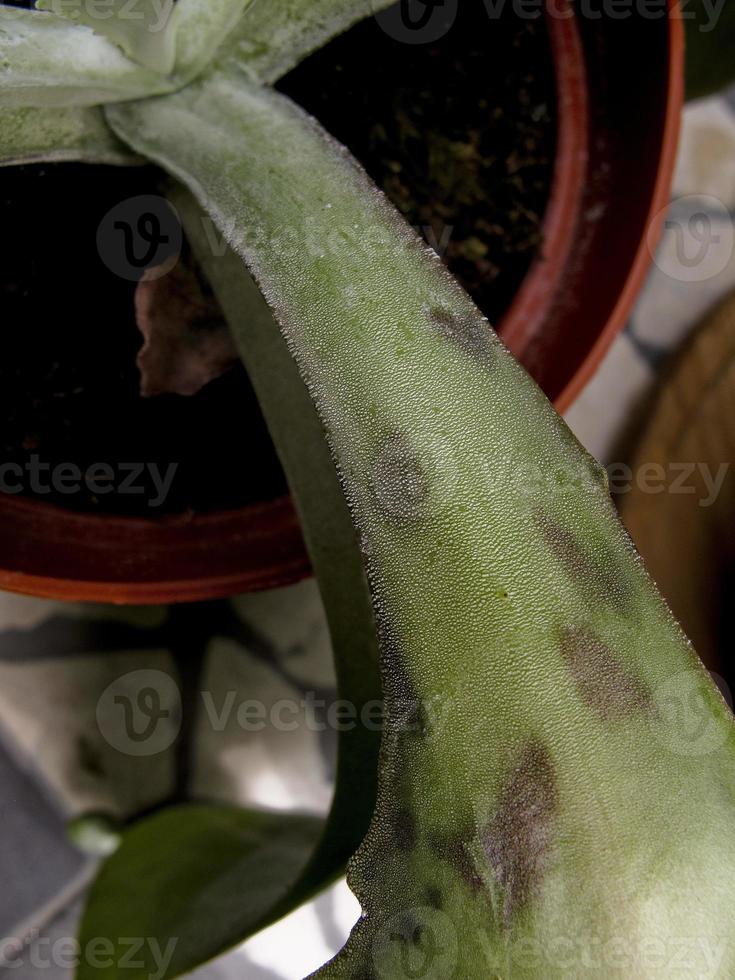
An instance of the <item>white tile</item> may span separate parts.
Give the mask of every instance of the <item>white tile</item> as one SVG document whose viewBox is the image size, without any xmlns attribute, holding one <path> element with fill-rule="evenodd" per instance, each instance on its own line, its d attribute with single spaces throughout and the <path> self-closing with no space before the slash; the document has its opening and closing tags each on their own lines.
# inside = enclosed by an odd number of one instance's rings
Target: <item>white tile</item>
<svg viewBox="0 0 735 980">
<path fill-rule="evenodd" d="M 641 357 L 626 334 L 622 334 L 615 342 L 597 373 L 568 411 L 565 418 L 573 432 L 591 454 L 604 463 L 612 462 L 611 455 L 624 428 L 630 411 L 654 381 L 652 370 Z"/>
<path fill-rule="evenodd" d="M 684 110 L 679 150 L 673 188 L 674 197 L 694 194 L 709 194 L 719 198 L 729 209 L 735 209 L 735 116 L 723 98 L 717 96 L 690 102 Z"/>
</svg>

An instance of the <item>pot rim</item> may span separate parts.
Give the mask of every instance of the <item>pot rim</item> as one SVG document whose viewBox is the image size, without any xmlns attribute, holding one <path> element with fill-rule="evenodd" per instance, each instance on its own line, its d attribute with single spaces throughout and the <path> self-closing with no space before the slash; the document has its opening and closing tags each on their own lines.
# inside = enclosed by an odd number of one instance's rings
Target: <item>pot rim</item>
<svg viewBox="0 0 735 980">
<path fill-rule="evenodd" d="M 295 583 L 311 573 L 293 502 L 285 496 L 234 510 L 151 519 L 70 511 L 45 501 L 1 495 L 0 504 L 0 562 L 13 568 L 0 568 L 0 589 L 52 599 L 129 604 L 155 604 L 211 599 Z M 498 330 L 505 342 L 521 359 L 528 340 L 550 306 L 573 252 L 582 199 L 589 138 L 589 113 L 584 45 L 570 0 L 556 0 L 556 16 L 546 15 L 555 73 L 559 122 L 551 190 L 543 223 L 545 245 L 542 256 L 534 262 Z M 683 23 L 674 13 L 678 0 L 668 0 L 668 68 L 663 132 L 655 184 L 648 208 L 646 225 L 661 233 L 674 166 L 683 93 Z M 589 351 L 554 400 L 557 409 L 564 412 L 595 372 L 611 344 L 624 325 L 646 275 L 651 257 L 645 233 L 637 246 L 627 279 L 613 310 Z M 85 543 L 86 561 L 78 563 L 79 540 Z M 219 565 L 212 567 L 212 553 L 219 555 Z M 572 16 L 558 17 L 559 10 L 569 10 Z"/>
<path fill-rule="evenodd" d="M 618 301 L 586 357 L 554 400 L 555 407 L 561 414 L 569 408 L 597 371 L 614 340 L 625 326 L 647 277 L 652 260 L 652 247 L 658 244 L 662 236 L 676 163 L 681 126 L 681 118 L 685 95 L 685 32 L 680 10 L 680 0 L 667 0 L 668 50 L 668 71 L 666 81 L 666 103 L 663 111 L 664 119 L 658 168 L 643 231 L 625 284 L 618 297 Z"/>
<path fill-rule="evenodd" d="M 588 150 L 590 127 L 589 121 L 588 84 L 584 50 L 577 20 L 570 0 L 557 0 L 554 13 L 547 13 L 546 22 L 556 81 L 556 149 L 550 193 L 541 227 L 542 243 L 539 254 L 532 263 L 510 306 L 498 324 L 498 332 L 509 349 L 521 361 L 531 339 L 542 326 L 551 298 L 559 287 L 572 251 L 581 208 L 589 155 Z"/>
</svg>

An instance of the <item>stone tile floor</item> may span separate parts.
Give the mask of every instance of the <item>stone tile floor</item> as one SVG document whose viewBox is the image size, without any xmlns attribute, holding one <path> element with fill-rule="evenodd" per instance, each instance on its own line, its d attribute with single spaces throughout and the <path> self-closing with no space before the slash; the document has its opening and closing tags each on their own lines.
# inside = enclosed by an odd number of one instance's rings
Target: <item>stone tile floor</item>
<svg viewBox="0 0 735 980">
<path fill-rule="evenodd" d="M 283 697 L 299 701 L 309 690 L 329 700 L 335 692 L 326 631 L 316 588 L 308 582 L 288 590 L 186 609 L 118 609 L 71 606 L 0 594 L 0 922 L 0 956 L 16 941 L 28 940 L 7 975 L 23 980 L 42 974 L 50 980 L 67 980 L 72 972 L 61 952 L 50 965 L 49 951 L 75 934 L 85 887 L 95 866 L 68 843 L 65 826 L 70 817 L 96 809 L 124 817 L 165 798 L 177 781 L 177 767 L 172 746 L 165 741 L 155 755 L 130 755 L 96 715 L 101 695 L 136 671 L 173 672 L 175 655 L 198 645 L 207 658 L 203 689 L 211 691 L 213 705 L 223 706 L 228 691 L 243 691 L 271 706 Z M 626 436 L 663 363 L 708 308 L 735 288 L 735 90 L 687 106 L 672 204 L 663 241 L 635 314 L 591 384 L 567 415 L 582 442 L 605 463 L 624 457 Z M 285 732 L 244 733 L 232 718 L 220 726 L 201 716 L 188 783 L 196 794 L 216 799 L 323 812 L 328 804 L 335 746 L 329 737 L 313 734 L 293 739 Z M 341 946 L 360 909 L 342 882 L 309 905 L 195 974 L 198 980 L 297 980 L 319 965 Z"/>
</svg>

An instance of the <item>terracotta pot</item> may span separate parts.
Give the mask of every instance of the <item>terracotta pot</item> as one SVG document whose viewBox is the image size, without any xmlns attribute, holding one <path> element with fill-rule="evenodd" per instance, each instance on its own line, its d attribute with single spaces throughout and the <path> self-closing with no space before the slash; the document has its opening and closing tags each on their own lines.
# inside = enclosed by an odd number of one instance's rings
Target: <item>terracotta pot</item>
<svg viewBox="0 0 735 980">
<path fill-rule="evenodd" d="M 613 340 L 627 321 L 652 259 L 649 243 L 656 241 L 663 225 L 675 162 L 684 92 L 684 32 L 677 0 L 668 0 L 669 16 L 658 20 L 635 15 L 623 20 L 548 20 L 557 74 L 558 104 L 558 145 L 555 178 L 545 221 L 545 244 L 540 257 L 528 275 L 498 332 L 561 412 L 566 410 L 595 372 Z M 564 9 L 552 2 L 551 9 Z"/>
<path fill-rule="evenodd" d="M 646 242 L 650 225 L 662 221 L 672 176 L 683 92 L 683 32 L 680 18 L 579 21 L 566 0 L 555 0 L 547 17 L 557 82 L 557 156 L 544 225 L 545 243 L 498 331 L 560 410 L 566 409 L 595 370 L 629 314 L 651 259 Z M 294 509 L 287 497 L 236 511 L 151 521 L 71 512 L 34 500 L 0 495 L 0 589 L 69 600 L 126 603 L 152 603 L 206 599 L 288 584 L 310 573 Z"/>
</svg>

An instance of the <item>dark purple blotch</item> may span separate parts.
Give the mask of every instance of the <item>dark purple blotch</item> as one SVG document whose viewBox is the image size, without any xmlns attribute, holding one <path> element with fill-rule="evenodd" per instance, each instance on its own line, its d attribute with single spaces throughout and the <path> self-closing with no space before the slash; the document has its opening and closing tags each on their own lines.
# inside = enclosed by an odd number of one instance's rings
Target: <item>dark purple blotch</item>
<svg viewBox="0 0 735 980">
<path fill-rule="evenodd" d="M 555 821 L 558 802 L 558 794 L 552 761 L 546 748 L 539 742 L 532 742 L 526 746 L 501 791 L 497 808 L 493 817 L 481 832 L 481 844 L 492 874 L 502 892 L 503 902 L 503 928 L 511 927 L 512 921 L 538 891 L 547 868 L 555 836 Z"/>
</svg>

